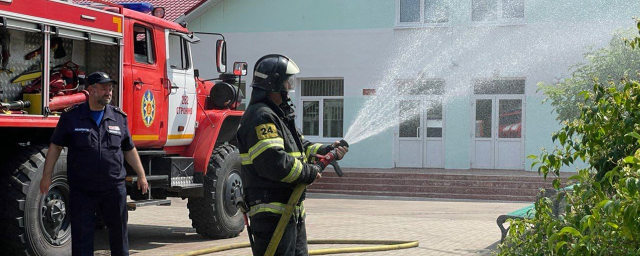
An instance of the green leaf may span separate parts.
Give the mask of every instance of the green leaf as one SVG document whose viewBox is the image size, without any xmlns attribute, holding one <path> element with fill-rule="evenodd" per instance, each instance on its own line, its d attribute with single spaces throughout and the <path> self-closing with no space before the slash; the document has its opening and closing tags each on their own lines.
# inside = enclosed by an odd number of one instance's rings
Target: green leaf
<svg viewBox="0 0 640 256">
<path fill-rule="evenodd" d="M 533 161 L 531 165 L 531 169 L 532 169 L 537 165 L 539 164 L 539 161 Z"/>
<path fill-rule="evenodd" d="M 628 136 L 633 137 L 639 140 L 640 140 L 640 134 L 639 134 L 636 132 L 632 132 L 628 133 L 624 136 Z"/>
<path fill-rule="evenodd" d="M 549 248 L 553 248 L 553 243 L 559 238 L 559 234 L 557 233 L 552 235 L 551 235 L 548 240 L 548 246 Z"/>
<path fill-rule="evenodd" d="M 561 241 L 555 245 L 554 252 L 557 254 L 560 248 L 561 248 L 568 243 L 565 241 Z"/>
<path fill-rule="evenodd" d="M 554 188 L 557 190 L 560 189 L 561 184 L 559 179 L 554 179 L 552 183 Z"/>
<path fill-rule="evenodd" d="M 628 156 L 626 157 L 625 157 L 623 161 L 626 163 L 630 163 L 631 164 L 635 162 L 635 157 L 633 156 Z"/>
<path fill-rule="evenodd" d="M 606 224 L 616 229 L 618 229 L 619 226 L 616 224 L 612 222 L 607 222 Z"/>
<path fill-rule="evenodd" d="M 558 137 L 559 137 L 561 145 L 564 145 L 567 138 L 567 134 L 565 132 L 561 132 Z"/>
<path fill-rule="evenodd" d="M 629 196 L 634 196 L 637 190 L 636 189 L 636 179 L 634 178 L 628 178 L 625 180 L 625 184 L 627 189 L 629 193 Z"/>
<path fill-rule="evenodd" d="M 582 237 L 582 234 L 576 229 L 572 227 L 565 227 L 558 233 L 561 234 L 570 234 L 574 236 L 581 237 Z"/>
<path fill-rule="evenodd" d="M 596 209 L 602 208 L 606 204 L 612 201 L 608 199 L 606 199 L 601 201 L 596 205 Z"/>
<path fill-rule="evenodd" d="M 568 178 L 570 180 L 581 180 L 581 175 L 579 174 L 575 174 L 577 175 L 573 175 Z"/>
</svg>

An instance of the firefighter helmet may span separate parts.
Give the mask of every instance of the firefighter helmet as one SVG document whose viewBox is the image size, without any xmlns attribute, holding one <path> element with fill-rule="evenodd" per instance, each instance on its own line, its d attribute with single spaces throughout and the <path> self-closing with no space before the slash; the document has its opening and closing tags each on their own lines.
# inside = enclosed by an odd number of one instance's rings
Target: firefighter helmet
<svg viewBox="0 0 640 256">
<path fill-rule="evenodd" d="M 293 60 L 283 55 L 275 54 L 269 54 L 259 59 L 256 63 L 251 87 L 258 88 L 271 92 L 285 92 L 292 91 L 295 87 L 295 75 L 299 73 L 300 71 L 298 67 Z"/>
</svg>

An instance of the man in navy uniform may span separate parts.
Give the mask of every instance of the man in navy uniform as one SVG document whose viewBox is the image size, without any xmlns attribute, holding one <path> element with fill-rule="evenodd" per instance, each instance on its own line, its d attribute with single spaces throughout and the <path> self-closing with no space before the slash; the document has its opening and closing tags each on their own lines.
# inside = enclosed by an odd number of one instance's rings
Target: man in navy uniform
<svg viewBox="0 0 640 256">
<path fill-rule="evenodd" d="M 75 106 L 62 114 L 51 139 L 51 143 L 46 156 L 43 176 L 40 183 L 40 192 L 45 195 L 51 186 L 53 169 L 64 146 L 68 148 L 67 173 L 70 191 L 70 200 L 69 205 L 72 230 L 72 256 L 94 255 L 94 246 L 93 248 L 96 210 L 99 209 L 109 230 L 111 255 L 129 255 L 127 228 L 128 214 L 126 204 L 126 189 L 124 184 L 126 173 L 123 160 L 126 160 L 138 176 L 137 187 L 146 193 L 148 185 L 140 159 L 132 141 L 127 122 L 126 114 L 120 109 L 109 104 L 112 99 L 112 93 L 116 82 L 103 72 L 93 72 L 87 79 L 89 97 L 87 102 Z"/>
</svg>

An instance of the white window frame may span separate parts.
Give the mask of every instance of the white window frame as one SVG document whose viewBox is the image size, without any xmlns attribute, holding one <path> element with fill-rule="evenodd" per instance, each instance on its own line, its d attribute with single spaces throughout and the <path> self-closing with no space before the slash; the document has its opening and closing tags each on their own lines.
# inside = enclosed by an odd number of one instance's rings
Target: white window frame
<svg viewBox="0 0 640 256">
<path fill-rule="evenodd" d="M 310 77 L 308 78 L 299 78 L 297 82 L 298 86 L 301 89 L 296 89 L 296 94 L 299 98 L 296 105 L 300 107 L 296 111 L 300 111 L 297 117 L 297 126 L 299 127 L 300 131 L 305 137 L 305 139 L 316 142 L 334 142 L 339 139 L 342 139 L 342 137 L 323 137 L 324 127 L 323 128 L 324 108 L 324 100 L 339 99 L 343 100 L 343 116 L 344 118 L 344 96 L 345 86 L 343 86 L 343 96 L 302 96 L 302 81 L 307 80 L 339 80 L 339 79 L 344 81 L 344 77 L 324 77 L 318 78 Z M 304 108 L 303 101 L 319 101 L 319 120 L 318 135 L 305 135 L 303 129 Z M 345 135 L 346 131 L 345 123 L 343 118 L 343 137 Z"/>
<path fill-rule="evenodd" d="M 405 28 L 428 27 L 446 27 L 450 26 L 453 7 L 452 9 L 451 6 L 450 1 L 445 1 L 449 4 L 450 10 L 448 17 L 449 21 L 442 23 L 426 23 L 425 21 L 424 12 L 425 0 L 420 0 L 420 22 L 400 22 L 400 4 L 401 0 L 396 0 L 396 28 Z"/>
<path fill-rule="evenodd" d="M 487 25 L 521 25 L 525 24 L 526 18 L 526 0 L 522 0 L 524 5 L 523 17 L 519 18 L 502 18 L 503 8 L 503 4 L 504 0 L 497 0 L 497 16 L 496 20 L 484 21 L 473 21 L 473 0 L 471 0 L 471 7 L 470 20 L 473 25 L 480 25 L 478 26 Z"/>
</svg>

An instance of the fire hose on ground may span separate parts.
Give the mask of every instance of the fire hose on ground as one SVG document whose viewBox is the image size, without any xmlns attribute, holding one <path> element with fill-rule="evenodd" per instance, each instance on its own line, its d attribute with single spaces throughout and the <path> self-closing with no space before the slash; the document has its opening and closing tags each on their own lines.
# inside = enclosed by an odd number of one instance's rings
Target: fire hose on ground
<svg viewBox="0 0 640 256">
<path fill-rule="evenodd" d="M 309 250 L 309 255 L 326 255 L 331 254 L 354 253 L 372 252 L 394 250 L 404 249 L 418 247 L 419 241 L 380 240 L 309 240 L 307 244 L 363 244 L 376 245 L 378 246 L 356 247 L 321 249 Z M 250 248 L 250 242 L 246 242 L 244 243 L 232 244 L 219 246 L 193 251 L 183 254 L 179 254 L 179 256 L 191 256 L 208 254 L 231 250 L 245 248 Z"/>
<path fill-rule="evenodd" d="M 309 250 L 309 255 L 322 255 L 348 253 L 371 252 L 393 250 L 404 249 L 418 247 L 419 241 L 378 240 L 336 240 L 330 239 L 328 240 L 309 240 L 307 244 L 359 244 L 378 245 L 376 246 L 337 248 Z M 307 186 L 303 184 L 296 186 L 287 204 L 265 253 L 265 256 L 273 256 L 284 233 L 284 231 L 294 211 L 295 207 L 306 187 Z M 218 246 L 205 249 L 188 252 L 178 256 L 190 256 L 207 254 L 242 248 L 246 248 L 251 246 L 250 242 Z M 335 160 L 335 152 L 332 151 L 324 155 L 315 156 L 326 166 L 331 164 L 339 177 L 344 174 Z M 348 147 L 348 143 L 341 139 L 339 146 L 343 146 Z"/>
</svg>

